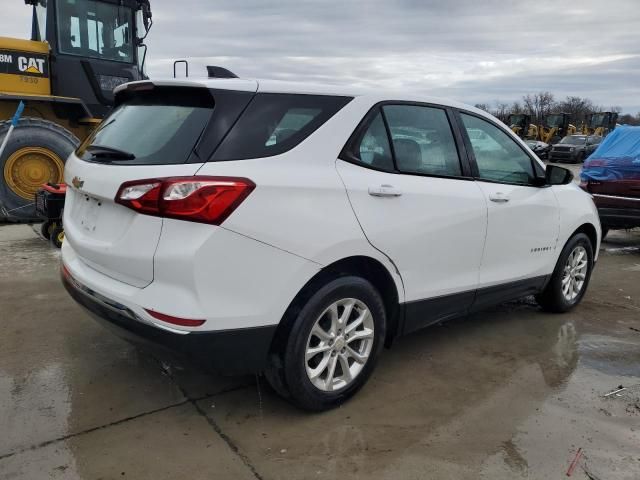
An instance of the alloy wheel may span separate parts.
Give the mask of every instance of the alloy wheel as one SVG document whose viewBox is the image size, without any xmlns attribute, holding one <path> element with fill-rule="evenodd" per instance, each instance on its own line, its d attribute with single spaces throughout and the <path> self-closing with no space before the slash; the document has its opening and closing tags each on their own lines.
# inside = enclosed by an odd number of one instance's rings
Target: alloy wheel
<svg viewBox="0 0 640 480">
<path fill-rule="evenodd" d="M 362 301 L 352 298 L 345 298 L 332 303 L 317 319 L 312 328 L 306 343 L 304 362 L 308 378 L 317 389 L 327 392 L 331 392 L 342 389 L 351 384 L 357 376 L 361 373 L 371 354 L 374 341 L 374 322 L 370 310 Z"/>
<path fill-rule="evenodd" d="M 588 257 L 586 249 L 582 246 L 578 244 L 569 255 L 565 264 L 563 274 L 561 286 L 563 296 L 567 301 L 572 302 L 578 297 L 584 286 L 588 268 Z"/>
</svg>

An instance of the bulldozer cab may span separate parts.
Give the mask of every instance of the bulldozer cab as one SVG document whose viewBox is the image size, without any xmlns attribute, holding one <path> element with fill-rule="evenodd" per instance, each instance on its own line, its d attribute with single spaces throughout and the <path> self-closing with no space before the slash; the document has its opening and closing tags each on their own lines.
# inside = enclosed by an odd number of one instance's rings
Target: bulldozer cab
<svg viewBox="0 0 640 480">
<path fill-rule="evenodd" d="M 33 5 L 32 40 L 48 42 L 50 48 L 51 94 L 55 96 L 79 98 L 86 106 L 93 117 L 103 117 L 113 104 L 113 89 L 122 83 L 146 78 L 144 74 L 144 59 L 146 51 L 143 41 L 150 26 L 151 16 L 148 0 L 24 0 L 28 4 Z"/>
<path fill-rule="evenodd" d="M 570 123 L 571 117 L 570 113 L 556 113 L 545 116 L 544 120 L 544 124 L 541 129 L 541 137 L 540 139 L 546 143 L 554 144 L 561 140 L 565 136 L 574 134 L 576 131 L 576 127 Z"/>
<path fill-rule="evenodd" d="M 554 114 L 548 115 L 545 119 L 546 126 L 550 128 L 566 129 L 569 123 L 569 115 L 565 113 Z"/>
<path fill-rule="evenodd" d="M 526 114 L 511 114 L 508 119 L 508 123 L 511 130 L 517 135 L 522 138 L 525 138 L 528 134 L 531 119 L 530 115 Z"/>
<path fill-rule="evenodd" d="M 589 128 L 595 131 L 596 129 L 601 128 L 608 130 L 612 130 L 615 126 L 618 118 L 618 114 L 613 112 L 603 112 L 591 114 L 589 121 Z"/>
</svg>

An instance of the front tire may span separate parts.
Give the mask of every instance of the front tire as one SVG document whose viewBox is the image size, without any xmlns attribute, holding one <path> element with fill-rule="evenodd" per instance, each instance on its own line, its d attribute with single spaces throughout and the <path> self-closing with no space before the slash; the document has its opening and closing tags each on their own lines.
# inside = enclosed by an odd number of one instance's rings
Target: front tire
<svg viewBox="0 0 640 480">
<path fill-rule="evenodd" d="M 290 401 L 303 409 L 314 411 L 326 410 L 341 404 L 352 396 L 365 384 L 373 370 L 378 356 L 383 346 L 386 332 L 385 308 L 379 292 L 367 281 L 359 277 L 346 276 L 331 281 L 317 291 L 307 302 L 298 315 L 291 329 L 283 356 L 283 371 Z"/>
<path fill-rule="evenodd" d="M 593 247 L 589 238 L 584 233 L 578 233 L 569 239 L 562 251 L 550 280 L 545 288 L 536 298 L 539 305 L 545 310 L 558 313 L 564 313 L 575 307 L 582 299 L 587 289 L 593 267 Z"/>
</svg>

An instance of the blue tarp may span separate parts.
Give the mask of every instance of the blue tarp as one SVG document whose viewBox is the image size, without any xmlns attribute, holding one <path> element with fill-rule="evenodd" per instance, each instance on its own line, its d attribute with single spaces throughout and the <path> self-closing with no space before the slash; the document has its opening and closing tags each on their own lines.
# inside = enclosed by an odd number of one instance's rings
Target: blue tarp
<svg viewBox="0 0 640 480">
<path fill-rule="evenodd" d="M 640 179 L 640 126 L 619 126 L 605 138 L 595 151 L 591 154 L 585 162 L 581 172 L 582 181 L 594 180 L 598 181 L 628 179 Z"/>
</svg>

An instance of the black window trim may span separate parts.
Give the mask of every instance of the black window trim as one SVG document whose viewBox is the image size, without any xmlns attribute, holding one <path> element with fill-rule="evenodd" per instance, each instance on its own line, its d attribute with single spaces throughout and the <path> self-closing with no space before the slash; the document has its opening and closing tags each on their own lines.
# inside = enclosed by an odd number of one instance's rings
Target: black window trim
<svg viewBox="0 0 640 480">
<path fill-rule="evenodd" d="M 393 100 L 386 100 L 374 104 L 366 113 L 345 144 L 338 157 L 342 160 L 355 165 L 373 170 L 392 174 L 463 180 L 474 180 L 467 153 L 467 148 L 459 131 L 456 121 L 454 109 L 446 105 L 424 102 Z M 395 152 L 387 120 L 382 107 L 390 105 L 403 105 L 435 108 L 444 110 L 453 136 L 461 169 L 461 175 L 446 175 L 412 172 L 405 172 L 398 170 L 395 156 Z M 393 170 L 375 167 L 362 161 L 353 153 L 356 145 L 376 117 L 379 112 L 382 116 L 392 156 Z"/>
<path fill-rule="evenodd" d="M 494 126 L 505 133 L 510 139 L 511 136 L 505 127 L 489 118 L 471 111 L 457 108 L 453 108 L 453 112 L 457 124 L 457 128 L 460 132 L 464 142 L 466 149 L 468 160 L 471 167 L 473 179 L 479 181 L 490 183 L 538 188 L 549 186 L 541 181 L 544 180 L 544 172 L 536 160 L 517 141 L 513 141 L 530 160 L 534 174 L 539 181 L 540 179 L 540 184 L 510 182 L 486 179 L 480 176 L 478 167 L 474 152 L 467 132 L 462 119 L 461 114 L 472 116 L 484 121 Z"/>
</svg>

